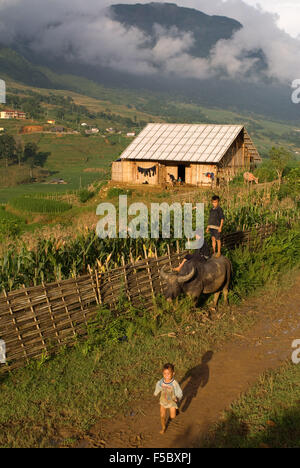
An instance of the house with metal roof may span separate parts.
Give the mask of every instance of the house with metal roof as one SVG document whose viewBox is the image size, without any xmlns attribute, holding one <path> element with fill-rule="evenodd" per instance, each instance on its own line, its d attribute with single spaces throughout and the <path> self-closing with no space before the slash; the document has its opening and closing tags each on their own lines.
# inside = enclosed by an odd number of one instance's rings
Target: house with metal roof
<svg viewBox="0 0 300 468">
<path fill-rule="evenodd" d="M 238 173 L 251 170 L 260 162 L 261 158 L 244 125 L 181 124 L 161 124 L 148 124 L 145 128 L 133 141 L 122 154 L 119 160 L 112 163 L 112 181 L 133 184 L 147 184 L 156 185 L 174 182 L 178 180 L 191 185 L 204 185 L 218 184 L 223 180 L 229 181 Z"/>
</svg>

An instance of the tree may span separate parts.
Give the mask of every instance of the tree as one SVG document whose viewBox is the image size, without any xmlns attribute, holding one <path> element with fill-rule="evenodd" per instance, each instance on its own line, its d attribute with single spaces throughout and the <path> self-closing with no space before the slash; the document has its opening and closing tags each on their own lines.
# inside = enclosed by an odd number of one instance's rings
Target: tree
<svg viewBox="0 0 300 468">
<path fill-rule="evenodd" d="M 272 148 L 269 153 L 269 155 L 272 167 L 274 168 L 277 174 L 279 183 L 279 187 L 281 185 L 283 172 L 285 168 L 286 168 L 288 164 L 293 158 L 291 153 L 283 147 L 272 147 Z"/>
<path fill-rule="evenodd" d="M 0 136 L 0 158 L 4 159 L 6 164 L 6 169 L 8 166 L 9 161 L 13 161 L 15 157 L 16 145 L 14 138 L 10 135 L 5 134 Z"/>
<path fill-rule="evenodd" d="M 49 152 L 40 152 L 39 153 L 37 144 L 33 142 L 28 142 L 25 146 L 24 150 L 24 154 L 23 158 L 25 162 L 29 165 L 30 171 L 30 177 L 33 178 L 33 168 L 37 166 L 43 167 L 48 157 L 51 153 Z"/>
<path fill-rule="evenodd" d="M 22 138 L 18 137 L 20 136 L 15 136 L 16 146 L 15 154 L 18 165 L 20 166 L 24 156 L 24 144 Z"/>
<path fill-rule="evenodd" d="M 30 169 L 30 177 L 33 178 L 33 169 L 36 164 L 37 155 L 38 151 L 38 146 L 35 144 L 37 143 L 29 142 L 25 145 L 24 152 L 24 161 L 29 165 Z"/>
</svg>

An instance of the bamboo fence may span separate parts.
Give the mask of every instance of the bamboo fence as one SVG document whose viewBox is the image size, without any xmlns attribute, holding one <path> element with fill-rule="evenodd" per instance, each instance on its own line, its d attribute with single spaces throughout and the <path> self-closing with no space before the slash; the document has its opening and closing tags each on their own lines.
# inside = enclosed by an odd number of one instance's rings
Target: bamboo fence
<svg viewBox="0 0 300 468">
<path fill-rule="evenodd" d="M 88 274 L 75 278 L 49 284 L 42 284 L 38 286 L 8 292 L 4 290 L 0 297 L 0 339 L 6 343 L 6 364 L 0 364 L 0 374 L 28 364 L 32 358 L 40 358 L 51 355 L 64 346 L 72 346 L 87 334 L 88 323 L 95 318 L 101 305 L 115 309 L 122 292 L 132 304 L 150 311 L 154 306 L 154 299 L 156 295 L 164 292 L 165 284 L 159 275 L 161 270 L 166 264 L 171 268 L 177 266 L 186 255 L 186 251 L 173 253 L 168 249 L 166 256 L 158 257 L 156 253 L 154 257 L 147 258 L 145 251 L 145 259 L 125 265 L 125 260 L 121 267 L 103 272 L 88 268 Z M 277 228 L 273 225 L 265 225 L 250 231 L 242 231 L 222 236 L 223 246 L 229 250 L 241 245 L 257 248 L 265 238 L 269 237 Z"/>
</svg>

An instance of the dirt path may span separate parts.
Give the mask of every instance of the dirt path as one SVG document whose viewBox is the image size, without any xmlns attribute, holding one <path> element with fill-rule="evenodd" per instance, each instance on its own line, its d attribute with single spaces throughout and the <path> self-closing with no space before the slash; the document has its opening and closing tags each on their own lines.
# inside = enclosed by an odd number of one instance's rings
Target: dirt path
<svg viewBox="0 0 300 468">
<path fill-rule="evenodd" d="M 190 371 L 190 376 L 182 385 L 185 397 L 181 405 L 180 415 L 169 426 L 164 436 L 159 434 L 160 425 L 158 401 L 153 398 L 148 404 L 136 402 L 136 412 L 129 417 L 111 421 L 100 421 L 79 444 L 80 447 L 121 447 L 188 448 L 193 447 L 197 440 L 206 433 L 210 425 L 218 420 L 221 412 L 225 409 L 254 383 L 265 370 L 275 368 L 292 355 L 292 341 L 300 338 L 300 275 L 292 288 L 278 293 L 273 297 L 262 296 L 251 299 L 237 310 L 244 313 L 254 308 L 258 311 L 263 311 L 262 320 L 244 336 L 236 335 L 234 340 L 224 346 L 221 351 L 214 354 L 209 351 L 203 356 L 199 356 L 199 365 Z"/>
</svg>

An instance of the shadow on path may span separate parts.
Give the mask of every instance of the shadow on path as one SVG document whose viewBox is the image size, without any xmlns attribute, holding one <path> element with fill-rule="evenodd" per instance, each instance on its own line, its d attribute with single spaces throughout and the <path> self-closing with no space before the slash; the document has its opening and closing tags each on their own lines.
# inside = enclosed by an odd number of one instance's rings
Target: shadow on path
<svg viewBox="0 0 300 468">
<path fill-rule="evenodd" d="M 196 396 L 199 388 L 203 388 L 208 384 L 209 378 L 210 373 L 208 364 L 211 360 L 213 356 L 213 351 L 208 351 L 203 355 L 201 363 L 188 371 L 180 382 L 181 385 L 188 380 L 188 382 L 185 386 L 183 390 L 183 398 L 181 402 L 180 407 L 181 411 L 184 412 L 188 409 L 192 401 Z"/>
</svg>

